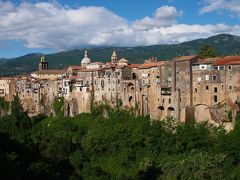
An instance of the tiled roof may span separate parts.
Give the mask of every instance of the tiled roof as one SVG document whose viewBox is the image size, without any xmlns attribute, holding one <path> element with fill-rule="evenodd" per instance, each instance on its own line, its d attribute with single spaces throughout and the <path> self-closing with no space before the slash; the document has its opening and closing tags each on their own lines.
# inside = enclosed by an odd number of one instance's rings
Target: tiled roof
<svg viewBox="0 0 240 180">
<path fill-rule="evenodd" d="M 146 69 L 156 67 L 160 65 L 157 63 L 145 63 L 141 65 L 137 68 L 142 69 Z"/>
<path fill-rule="evenodd" d="M 223 57 L 218 60 L 217 61 L 214 65 L 215 66 L 229 65 L 234 64 L 232 65 L 237 64 L 239 64 L 240 62 L 240 56 L 225 56 L 227 57 Z"/>
<path fill-rule="evenodd" d="M 158 62 L 157 62 L 159 66 L 166 64 L 168 61 L 160 61 Z"/>
<path fill-rule="evenodd" d="M 225 64 L 228 65 L 240 65 L 240 61 L 234 61 L 236 62 L 232 62 Z"/>
<path fill-rule="evenodd" d="M 137 68 L 142 64 L 129 64 L 128 66 L 131 68 Z"/>
<path fill-rule="evenodd" d="M 176 57 L 172 60 L 179 61 L 189 61 L 200 56 L 196 55 L 191 55 L 189 56 L 184 56 Z"/>
<path fill-rule="evenodd" d="M 199 59 L 198 62 L 194 63 L 195 64 L 212 64 L 217 63 L 215 62 L 221 58 L 222 57 L 214 57 L 216 58 L 211 58 Z"/>
<path fill-rule="evenodd" d="M 6 77 L 1 77 L 0 80 L 14 80 L 16 78 Z"/>
</svg>

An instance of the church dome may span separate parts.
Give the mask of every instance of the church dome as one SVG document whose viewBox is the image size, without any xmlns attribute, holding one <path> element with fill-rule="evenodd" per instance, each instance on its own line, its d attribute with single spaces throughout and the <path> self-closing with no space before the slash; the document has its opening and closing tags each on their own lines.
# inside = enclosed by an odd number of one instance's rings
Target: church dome
<svg viewBox="0 0 240 180">
<path fill-rule="evenodd" d="M 91 59 L 89 58 L 88 57 L 87 50 L 85 50 L 85 54 L 83 60 L 82 58 L 81 64 L 87 64 L 91 63 Z"/>
</svg>

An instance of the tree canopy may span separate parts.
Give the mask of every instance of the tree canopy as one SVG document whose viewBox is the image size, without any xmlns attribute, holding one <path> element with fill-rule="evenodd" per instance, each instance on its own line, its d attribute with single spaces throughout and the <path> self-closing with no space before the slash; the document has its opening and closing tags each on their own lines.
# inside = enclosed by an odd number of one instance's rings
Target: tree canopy
<svg viewBox="0 0 240 180">
<path fill-rule="evenodd" d="M 16 122 L 20 120 L 23 113 L 18 103 L 16 98 L 14 107 L 12 107 L 12 115 L 7 115 L 0 118 L 0 179 L 10 178 L 15 179 L 124 179 L 240 179 L 240 144 L 239 140 L 240 134 L 240 125 L 238 120 L 233 131 L 227 132 L 221 127 L 215 127 L 205 122 L 201 123 L 196 123 L 193 119 L 185 123 L 181 123 L 171 118 L 165 119 L 161 121 L 154 121 L 147 117 L 135 117 L 131 112 L 118 109 L 112 109 L 107 106 L 103 106 L 94 110 L 94 114 L 84 113 L 75 117 L 71 118 L 61 116 L 51 117 L 47 117 L 43 116 L 35 117 L 32 126 L 27 128 L 21 128 Z M 107 116 L 103 116 L 102 109 L 106 107 Z"/>
<path fill-rule="evenodd" d="M 216 52 L 214 48 L 207 44 L 206 44 L 202 46 L 200 50 L 199 55 L 203 58 L 211 58 L 216 57 Z"/>
</svg>

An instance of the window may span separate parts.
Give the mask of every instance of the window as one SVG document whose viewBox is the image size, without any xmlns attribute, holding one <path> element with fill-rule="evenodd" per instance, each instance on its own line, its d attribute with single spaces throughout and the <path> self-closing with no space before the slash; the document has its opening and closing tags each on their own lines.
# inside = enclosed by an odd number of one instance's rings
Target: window
<svg viewBox="0 0 240 180">
<path fill-rule="evenodd" d="M 224 66 L 220 66 L 219 70 L 224 70 Z"/>
<path fill-rule="evenodd" d="M 213 81 L 216 81 L 217 80 L 217 76 L 215 75 L 212 76 Z"/>
<path fill-rule="evenodd" d="M 206 75 L 206 81 L 210 80 L 209 79 L 209 75 Z"/>
<path fill-rule="evenodd" d="M 169 98 L 169 104 L 171 104 L 171 98 Z"/>
<path fill-rule="evenodd" d="M 214 87 L 214 93 L 217 93 L 217 87 Z"/>
<path fill-rule="evenodd" d="M 232 68 L 232 66 L 228 66 L 228 69 L 231 70 Z"/>
<path fill-rule="evenodd" d="M 104 80 L 101 80 L 101 86 L 103 89 L 104 85 Z"/>
<path fill-rule="evenodd" d="M 218 102 L 217 95 L 214 95 L 214 102 Z"/>
<path fill-rule="evenodd" d="M 166 100 L 162 99 L 162 103 L 164 103 L 164 101 Z"/>
<path fill-rule="evenodd" d="M 206 86 L 206 90 L 208 91 L 209 90 L 209 86 Z"/>
<path fill-rule="evenodd" d="M 195 93 L 197 93 L 197 88 L 195 88 Z"/>
<path fill-rule="evenodd" d="M 229 86 L 229 90 L 232 90 L 232 86 Z"/>
</svg>

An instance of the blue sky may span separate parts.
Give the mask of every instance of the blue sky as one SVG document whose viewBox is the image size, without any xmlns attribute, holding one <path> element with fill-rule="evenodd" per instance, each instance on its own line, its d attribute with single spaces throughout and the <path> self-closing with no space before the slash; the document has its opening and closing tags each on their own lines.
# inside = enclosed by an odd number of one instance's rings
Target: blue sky
<svg viewBox="0 0 240 180">
<path fill-rule="evenodd" d="M 0 1 L 0 57 L 9 58 L 35 52 L 49 53 L 78 48 L 106 46 L 131 46 L 161 44 L 172 44 L 199 38 L 203 38 L 222 33 L 227 33 L 236 35 L 240 35 L 240 0 L 139 0 L 57 0 L 46 1 L 34 0 L 26 0 Z"/>
</svg>

